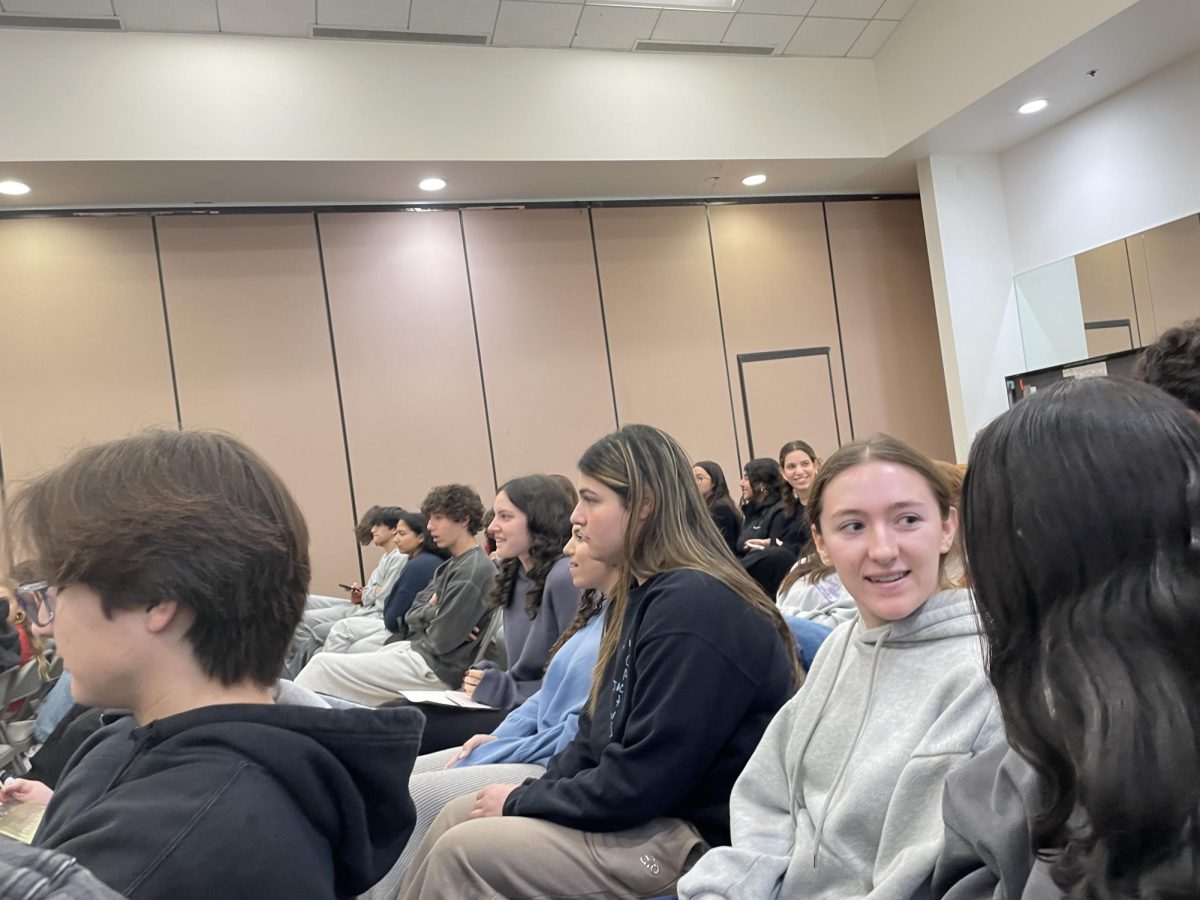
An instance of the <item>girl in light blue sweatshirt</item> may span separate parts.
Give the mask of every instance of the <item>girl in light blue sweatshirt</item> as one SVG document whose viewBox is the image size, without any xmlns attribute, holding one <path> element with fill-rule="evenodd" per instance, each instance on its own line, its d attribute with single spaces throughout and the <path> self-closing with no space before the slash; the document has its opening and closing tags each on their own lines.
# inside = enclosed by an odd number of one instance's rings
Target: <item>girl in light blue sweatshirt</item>
<svg viewBox="0 0 1200 900">
<path fill-rule="evenodd" d="M 447 802 L 497 782 L 517 782 L 542 776 L 550 759 L 575 739 L 580 711 L 588 697 L 603 626 L 603 594 L 611 589 L 618 568 L 592 558 L 588 546 L 573 534 L 565 549 L 573 584 L 584 591 L 575 620 L 554 645 L 540 690 L 511 712 L 491 734 L 477 734 L 460 747 L 418 757 L 409 786 L 417 812 L 417 823 L 404 853 L 386 877 L 374 887 L 367 897 L 394 900 L 402 880 L 430 825 Z"/>
<path fill-rule="evenodd" d="M 779 711 L 734 787 L 730 804 L 732 846 L 711 849 L 679 883 L 680 898 L 835 900 L 904 900 L 925 895 L 942 842 L 941 794 L 946 775 L 975 754 L 1003 741 L 999 711 L 984 672 L 977 618 L 969 591 L 946 589 L 944 563 L 954 539 L 958 520 L 945 480 L 930 460 L 896 439 L 880 435 L 837 450 L 817 475 L 808 507 L 814 538 L 823 560 L 832 564 L 858 609 L 854 618 L 836 627 L 817 654 L 803 688 Z"/>
</svg>

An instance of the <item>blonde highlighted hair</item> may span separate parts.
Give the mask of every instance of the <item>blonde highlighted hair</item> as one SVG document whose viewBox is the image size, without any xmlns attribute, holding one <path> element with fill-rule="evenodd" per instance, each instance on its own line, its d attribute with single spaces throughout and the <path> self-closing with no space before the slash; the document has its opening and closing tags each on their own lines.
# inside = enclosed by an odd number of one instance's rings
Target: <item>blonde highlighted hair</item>
<svg viewBox="0 0 1200 900">
<path fill-rule="evenodd" d="M 694 481 L 691 462 L 679 444 L 663 431 L 646 425 L 629 425 L 602 438 L 586 450 L 579 462 L 579 470 L 615 492 L 630 515 L 624 538 L 624 550 L 594 672 L 588 710 L 594 713 L 606 668 L 615 655 L 633 581 L 641 582 L 672 569 L 688 569 L 703 572 L 725 585 L 759 613 L 769 618 L 789 650 L 797 685 L 803 677 L 791 632 L 775 605 L 735 559 L 717 529 Z"/>
</svg>

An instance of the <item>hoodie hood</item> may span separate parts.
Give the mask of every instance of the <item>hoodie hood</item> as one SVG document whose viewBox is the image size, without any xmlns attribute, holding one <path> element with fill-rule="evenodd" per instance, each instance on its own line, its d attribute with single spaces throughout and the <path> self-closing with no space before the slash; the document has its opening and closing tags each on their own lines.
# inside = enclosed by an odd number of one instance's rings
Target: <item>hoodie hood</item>
<svg viewBox="0 0 1200 900">
<path fill-rule="evenodd" d="M 335 884 L 338 895 L 354 895 L 367 889 L 389 870 L 410 836 L 415 811 L 407 786 L 425 717 L 412 708 L 358 709 L 329 709 L 283 705 L 228 705 L 202 708 L 133 728 L 129 734 L 137 749 L 108 786 L 110 790 L 131 777 L 150 774 L 143 765 L 178 765 L 195 756 L 226 750 L 260 768 L 283 788 L 315 831 L 327 838 L 334 857 Z"/>
<path fill-rule="evenodd" d="M 856 641 L 871 645 L 885 641 L 889 645 L 905 645 L 926 643 L 951 638 L 980 634 L 980 624 L 971 592 L 966 589 L 952 589 L 934 594 L 914 612 L 904 619 L 891 622 L 873 629 L 864 629 L 855 636 Z"/>
</svg>

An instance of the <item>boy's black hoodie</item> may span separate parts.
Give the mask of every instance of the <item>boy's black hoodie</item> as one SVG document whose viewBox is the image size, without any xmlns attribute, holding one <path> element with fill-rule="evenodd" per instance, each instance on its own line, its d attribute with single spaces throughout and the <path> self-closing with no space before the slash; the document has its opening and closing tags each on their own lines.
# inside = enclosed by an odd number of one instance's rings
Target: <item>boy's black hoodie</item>
<svg viewBox="0 0 1200 900">
<path fill-rule="evenodd" d="M 503 814 L 535 817 L 586 831 L 603 832 L 630 829 L 662 815 L 691 821 L 711 845 L 729 844 L 729 800 L 732 787 L 774 715 L 796 690 L 788 645 L 769 619 L 711 576 L 697 571 L 679 569 L 656 576 L 631 591 L 616 655 L 606 670 L 594 717 L 582 712 L 576 739 L 551 761 L 544 778 L 529 780 L 509 794 Z"/>
<path fill-rule="evenodd" d="M 69 853 L 113 889 L 134 900 L 205 898 L 259 900 L 270 897 L 349 898 L 366 890 L 388 871 L 409 838 L 416 817 L 407 786 L 424 719 L 415 709 L 328 709 L 281 705 L 227 705 L 200 708 L 138 727 L 129 715 L 94 734 L 70 761 L 35 839 L 35 845 Z"/>
</svg>

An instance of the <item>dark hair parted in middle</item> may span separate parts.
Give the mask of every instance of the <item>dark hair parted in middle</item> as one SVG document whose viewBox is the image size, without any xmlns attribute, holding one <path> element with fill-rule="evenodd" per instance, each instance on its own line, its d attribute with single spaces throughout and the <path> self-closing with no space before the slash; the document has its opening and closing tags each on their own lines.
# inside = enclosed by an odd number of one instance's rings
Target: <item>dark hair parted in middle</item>
<svg viewBox="0 0 1200 900">
<path fill-rule="evenodd" d="M 1200 658 L 1195 645 L 1200 629 L 1200 424 L 1181 404 L 1149 385 L 1097 378 L 1062 382 L 1023 400 L 986 427 L 975 440 L 964 485 L 962 516 L 967 562 L 986 634 L 989 675 L 999 697 L 1010 745 L 1038 772 L 1047 803 L 1033 824 L 1034 849 L 1052 860 L 1051 874 L 1069 897 L 1200 897 Z"/>
<path fill-rule="evenodd" d="M 453 521 L 463 524 L 471 535 L 477 534 L 481 528 L 484 512 L 482 500 L 476 491 L 468 486 L 460 484 L 439 485 L 431 489 L 421 505 L 421 512 L 427 519 L 433 515 L 441 515 Z"/>
<path fill-rule="evenodd" d="M 531 541 L 529 551 L 533 564 L 528 573 L 532 585 L 525 598 L 525 610 L 530 619 L 535 617 L 541 604 L 546 580 L 553 566 L 563 555 L 563 549 L 571 534 L 570 518 L 573 506 L 560 483 L 552 476 L 532 475 L 512 479 L 501 486 L 498 492 L 504 492 L 515 507 L 526 516 L 526 524 Z M 507 559 L 502 561 L 491 596 L 491 607 L 504 608 L 511 601 L 521 563 L 519 559 Z"/>
<path fill-rule="evenodd" d="M 35 479 L 18 495 L 11 513 L 15 533 L 34 554 L 43 579 L 57 585 L 82 584 L 98 592 L 104 613 L 147 606 L 169 598 L 192 610 L 195 620 L 185 635 L 206 675 L 228 685 L 250 680 L 266 686 L 277 680 L 286 652 L 305 605 L 310 576 L 308 533 L 303 516 L 283 482 L 258 455 L 232 436 L 206 431 L 149 431 L 133 437 L 84 448 L 59 467 Z"/>
</svg>

